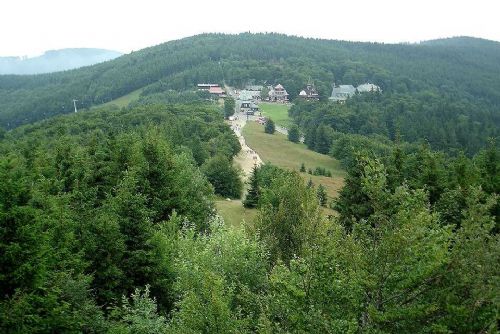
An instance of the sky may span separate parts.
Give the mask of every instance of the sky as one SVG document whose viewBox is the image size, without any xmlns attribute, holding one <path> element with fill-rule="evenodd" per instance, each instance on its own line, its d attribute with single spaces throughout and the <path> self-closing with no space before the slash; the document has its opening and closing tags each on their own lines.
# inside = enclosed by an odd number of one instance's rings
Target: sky
<svg viewBox="0 0 500 334">
<path fill-rule="evenodd" d="M 253 0 L 249 1 L 229 0 L 134 0 L 2 0 L 0 6 L 0 56 L 33 56 L 41 54 L 45 51 L 73 47 L 90 47 L 110 49 L 126 53 L 172 40 L 207 32 L 239 33 L 244 32 L 276 32 L 307 37 L 388 43 L 411 42 L 454 36 L 471 36 L 500 41 L 500 0 L 414 0 L 410 1 L 400 0 L 287 0 Z"/>
</svg>

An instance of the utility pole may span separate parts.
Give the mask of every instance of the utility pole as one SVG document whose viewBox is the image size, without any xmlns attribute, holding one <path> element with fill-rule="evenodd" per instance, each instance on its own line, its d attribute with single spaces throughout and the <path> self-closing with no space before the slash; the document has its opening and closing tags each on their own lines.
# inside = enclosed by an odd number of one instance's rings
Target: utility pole
<svg viewBox="0 0 500 334">
<path fill-rule="evenodd" d="M 74 106 L 74 110 L 76 114 L 77 113 L 77 109 L 76 102 L 79 100 L 73 99 Z"/>
</svg>

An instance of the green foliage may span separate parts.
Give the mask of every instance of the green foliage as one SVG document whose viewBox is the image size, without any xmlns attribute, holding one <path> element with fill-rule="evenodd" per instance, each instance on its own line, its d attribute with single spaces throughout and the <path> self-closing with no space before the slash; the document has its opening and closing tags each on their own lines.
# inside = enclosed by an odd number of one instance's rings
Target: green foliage
<svg viewBox="0 0 500 334">
<path fill-rule="evenodd" d="M 377 134 L 393 140 L 398 129 L 405 141 L 414 142 L 426 137 L 432 148 L 449 150 L 460 149 L 471 155 L 485 145 L 488 137 L 498 137 L 497 107 L 500 101 L 499 86 L 499 44 L 491 41 L 462 38 L 409 45 L 395 45 L 309 39 L 273 34 L 245 34 L 237 35 L 205 34 L 166 43 L 129 54 L 108 62 L 75 70 L 34 76 L 1 76 L 0 84 L 0 126 L 10 128 L 57 115 L 72 112 L 72 99 L 78 99 L 80 111 L 115 99 L 142 88 L 141 103 L 174 103 L 203 100 L 207 97 L 195 92 L 177 94 L 171 91 L 190 91 L 200 82 L 223 83 L 240 88 L 249 82 L 274 84 L 282 83 L 294 100 L 308 78 L 313 78 L 320 95 L 322 102 L 296 102 L 297 109 L 302 109 L 301 105 L 307 105 L 308 112 L 290 112 L 308 138 L 315 141 L 310 131 L 322 124 L 340 132 L 365 135 Z M 357 85 L 366 82 L 372 82 L 382 87 L 382 93 L 359 94 L 343 104 L 324 103 L 330 94 L 333 80 L 337 83 Z M 322 152 L 328 152 L 321 143 L 318 148 Z"/>
<path fill-rule="evenodd" d="M 307 146 L 341 157 L 349 172 L 334 208 L 339 216 L 326 220 L 320 206 L 327 197 L 321 184 L 315 192 L 311 179 L 307 185 L 299 174 L 267 164 L 253 170 L 245 203 L 260 210 L 256 221 L 240 229 L 224 226 L 215 213 L 212 199 L 214 190 L 241 195 L 241 180 L 231 161 L 241 147 L 217 108 L 200 104 L 158 106 L 146 103 L 138 108 L 118 110 L 111 108 L 61 117 L 6 132 L 0 142 L 0 331 L 8 333 L 52 332 L 119 333 L 244 333 L 249 332 L 276 333 L 469 333 L 498 331 L 498 298 L 500 269 L 498 149 L 493 140 L 472 159 L 461 153 L 451 156 L 431 150 L 431 146 L 401 143 L 396 126 L 387 130 L 374 117 L 361 122 L 357 117 L 341 108 L 353 108 L 366 98 L 357 96 L 343 105 L 335 105 L 340 114 L 315 114 L 322 102 L 298 103 L 315 117 L 299 122 L 305 131 Z M 182 75 L 171 74 L 172 82 L 153 84 L 144 96 L 169 99 L 168 85 L 187 85 L 189 70 Z M 419 75 L 413 80 L 398 80 L 391 89 L 415 92 Z M 357 73 L 347 66 L 341 74 L 344 80 L 364 80 L 363 65 Z M 427 110 L 428 104 L 419 100 L 426 116 L 418 119 L 441 120 L 439 115 Z M 200 64 L 198 77 L 210 79 L 211 67 Z M 382 96 L 369 96 L 373 104 L 391 109 Z M 245 75 L 245 67 L 239 72 L 229 64 L 227 76 Z M 371 136 L 367 137 L 349 129 L 361 127 Z M 303 49 L 302 53 L 314 55 L 322 50 Z M 316 168 L 315 174 L 328 174 L 326 169 Z M 302 112 L 292 108 L 291 113 L 298 118 Z M 284 67 L 283 72 L 291 76 L 295 72 Z M 455 127 L 450 121 L 446 131 Z M 302 69 L 315 66 L 301 64 Z"/>
<path fill-rule="evenodd" d="M 463 97 L 459 99 L 448 94 L 425 91 L 420 93 L 410 94 L 398 94 L 386 92 L 379 94 L 359 94 L 350 99 L 344 104 L 329 102 L 319 102 L 311 104 L 297 103 L 290 110 L 290 114 L 296 123 L 300 125 L 306 136 L 306 143 L 310 149 L 323 153 L 327 152 L 330 145 L 334 143 L 338 135 L 324 134 L 323 126 L 327 126 L 337 132 L 347 134 L 374 137 L 382 144 L 388 140 L 395 140 L 398 134 L 406 141 L 412 143 L 418 142 L 425 138 L 432 148 L 450 152 L 465 151 L 468 155 L 472 155 L 486 145 L 488 137 L 498 137 L 498 126 L 492 108 L 484 105 L 476 106 L 484 102 L 470 101 Z M 367 147 L 376 146 L 376 143 L 371 143 L 367 141 Z M 362 140 L 353 135 L 349 140 Z M 481 112 L 477 112 L 477 108 L 481 108 Z M 337 152 L 336 157 L 341 158 Z"/>
<path fill-rule="evenodd" d="M 79 332 L 103 332 L 107 326 L 105 316 L 111 307 L 120 304 L 121 297 L 149 284 L 160 310 L 168 313 L 173 306 L 172 287 L 174 280 L 171 267 L 175 252 L 171 249 L 176 231 L 185 219 L 198 231 L 207 231 L 209 218 L 213 213 L 213 189 L 198 168 L 190 149 L 200 147 L 191 141 L 206 142 L 223 135 L 229 143 L 235 140 L 215 111 L 207 108 L 192 110 L 187 107 L 173 106 L 166 108 L 151 107 L 129 111 L 100 111 L 78 114 L 11 131 L 1 143 L 0 175 L 4 178 L 0 188 L 0 248 L 2 252 L 0 283 L 3 298 L 0 302 L 0 328 L 14 332 Z M 210 147 L 206 145 L 204 156 L 211 156 Z M 184 125 L 189 128 L 189 136 L 183 134 Z M 133 321 L 125 320 L 127 328 Z"/>
<path fill-rule="evenodd" d="M 224 155 L 216 155 L 207 161 L 202 167 L 203 172 L 209 181 L 213 186 L 216 194 L 226 197 L 235 198 L 240 198 L 242 193 L 243 185 L 240 177 L 241 171 L 233 166 L 231 162 Z"/>
<path fill-rule="evenodd" d="M 306 168 L 304 163 L 301 163 L 300 169 L 298 170 L 302 173 L 305 173 L 306 172 Z"/>
<path fill-rule="evenodd" d="M 235 110 L 235 101 L 233 98 L 229 97 L 227 97 L 224 101 L 224 117 L 227 119 L 234 114 Z"/>
<path fill-rule="evenodd" d="M 268 98 L 269 96 L 269 89 L 265 86 L 264 86 L 261 91 L 260 94 L 262 100 L 264 100 Z"/>
<path fill-rule="evenodd" d="M 108 330 L 109 333 L 124 334 L 148 333 L 155 334 L 165 333 L 168 329 L 167 323 L 165 318 L 157 313 L 157 306 L 155 300 L 150 297 L 150 293 L 149 286 L 145 286 L 143 294 L 140 289 L 136 289 L 131 296 L 131 301 L 127 298 L 123 297 L 122 307 L 113 311 L 113 316 L 119 318 L 117 322 L 112 324 Z"/>
<path fill-rule="evenodd" d="M 269 118 L 266 119 L 265 127 L 264 129 L 265 133 L 270 134 L 274 134 L 275 130 L 275 124 L 273 120 Z"/>
<path fill-rule="evenodd" d="M 323 185 L 321 184 L 320 183 L 317 189 L 317 197 L 321 206 L 326 207 L 327 201 L 327 196 L 326 191 Z"/>
<path fill-rule="evenodd" d="M 322 167 L 316 167 L 314 171 L 313 170 L 313 175 L 315 175 L 331 177 L 332 175 L 331 171 L 328 170 Z"/>
<path fill-rule="evenodd" d="M 175 290 L 179 297 L 177 309 L 172 318 L 172 332 L 177 333 L 237 333 L 246 332 L 255 327 L 259 311 L 259 293 L 265 290 L 268 271 L 266 253 L 262 245 L 255 240 L 247 238 L 242 230 L 230 229 L 223 226 L 215 219 L 211 224 L 212 236 L 195 235 L 193 230 L 187 230 L 179 241 L 179 255 L 175 263 L 177 275 Z"/>
<path fill-rule="evenodd" d="M 269 248 L 271 253 L 271 257 L 274 262 L 280 259 L 287 263 L 295 256 L 300 256 L 306 243 L 318 226 L 321 216 L 316 195 L 312 189 L 306 187 L 303 180 L 297 172 L 279 171 L 274 176 L 267 187 L 263 185 L 260 201 L 260 210 L 256 224 L 259 235 Z"/>
<path fill-rule="evenodd" d="M 260 195 L 258 175 L 259 169 L 255 164 L 254 167 L 252 171 L 252 173 L 249 179 L 248 184 L 249 187 L 247 193 L 243 202 L 244 207 L 249 208 L 253 208 L 257 207 L 259 201 Z"/>
<path fill-rule="evenodd" d="M 293 124 L 288 130 L 288 140 L 292 141 L 290 142 L 298 143 L 300 139 L 300 134 L 298 126 L 295 124 Z"/>
</svg>

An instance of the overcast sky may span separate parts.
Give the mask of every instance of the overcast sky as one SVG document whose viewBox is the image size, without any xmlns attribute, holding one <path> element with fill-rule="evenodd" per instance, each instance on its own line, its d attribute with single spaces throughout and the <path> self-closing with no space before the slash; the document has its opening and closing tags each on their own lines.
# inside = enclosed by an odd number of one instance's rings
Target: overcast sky
<svg viewBox="0 0 500 334">
<path fill-rule="evenodd" d="M 37 55 L 46 50 L 73 47 L 93 47 L 117 50 L 125 53 L 164 42 L 204 32 L 240 33 L 245 31 L 258 32 L 276 32 L 309 37 L 363 41 L 394 42 L 414 42 L 436 38 L 463 35 L 485 38 L 500 41 L 500 0 L 475 0 L 471 1 L 453 0 L 342 0 L 299 0 L 254 0 L 248 1 L 230 0 L 133 0 L 0 0 L 0 56 Z"/>
</svg>

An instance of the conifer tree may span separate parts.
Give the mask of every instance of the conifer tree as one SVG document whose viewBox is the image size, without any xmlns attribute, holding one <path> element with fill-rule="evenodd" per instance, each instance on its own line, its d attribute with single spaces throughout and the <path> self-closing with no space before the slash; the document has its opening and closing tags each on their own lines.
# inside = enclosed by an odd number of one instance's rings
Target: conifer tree
<svg viewBox="0 0 500 334">
<path fill-rule="evenodd" d="M 258 205 L 259 195 L 258 174 L 259 169 L 256 164 L 254 167 L 248 183 L 249 184 L 249 188 L 246 196 L 244 201 L 243 202 L 244 207 L 249 208 L 254 208 Z"/>
<path fill-rule="evenodd" d="M 298 143 L 300 139 L 300 135 L 298 126 L 294 124 L 294 125 L 291 126 L 288 132 L 288 140 L 295 143 Z"/>
<path fill-rule="evenodd" d="M 311 178 L 310 178 L 307 184 L 308 189 L 309 188 L 313 188 L 314 186 L 314 184 Z"/>
<path fill-rule="evenodd" d="M 319 202 L 321 206 L 326 207 L 327 201 L 327 195 L 324 186 L 321 184 L 319 184 L 317 191 L 317 195 Z"/>
</svg>

